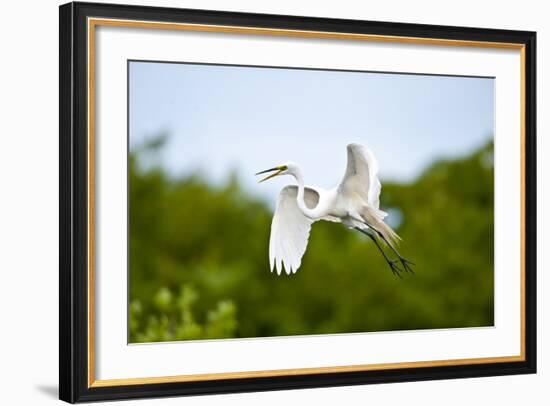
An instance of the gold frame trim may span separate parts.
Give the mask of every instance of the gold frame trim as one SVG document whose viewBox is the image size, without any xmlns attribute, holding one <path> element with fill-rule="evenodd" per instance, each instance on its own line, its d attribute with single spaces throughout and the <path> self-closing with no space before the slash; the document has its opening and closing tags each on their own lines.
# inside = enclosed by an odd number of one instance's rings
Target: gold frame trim
<svg viewBox="0 0 550 406">
<path fill-rule="evenodd" d="M 525 44 L 444 39 L 348 33 L 265 28 L 217 25 L 158 22 L 101 18 L 89 18 L 87 31 L 88 45 L 88 79 L 88 268 L 88 388 L 198 381 L 210 381 L 214 380 L 297 375 L 325 374 L 345 372 L 388 370 L 399 368 L 417 368 L 512 362 L 520 362 L 526 360 L 525 333 L 525 240 L 525 135 L 526 128 L 525 117 L 525 57 Z M 95 154 L 95 32 L 96 26 L 105 26 L 226 33 L 328 39 L 417 44 L 424 45 L 473 47 L 520 50 L 520 72 L 521 99 L 520 103 L 521 171 L 521 242 L 520 253 L 521 257 L 520 284 L 520 354 L 515 356 L 489 357 L 443 360 L 406 362 L 286 369 L 255 371 L 229 372 L 152 377 L 95 380 L 95 343 L 94 328 L 95 324 L 94 309 L 95 304 L 94 251 L 95 232 L 94 228 Z"/>
</svg>

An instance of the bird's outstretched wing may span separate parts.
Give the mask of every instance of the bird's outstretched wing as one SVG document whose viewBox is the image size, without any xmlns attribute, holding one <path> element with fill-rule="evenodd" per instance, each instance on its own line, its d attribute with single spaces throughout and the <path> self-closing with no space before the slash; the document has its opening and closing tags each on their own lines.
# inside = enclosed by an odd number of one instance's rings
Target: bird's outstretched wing
<svg viewBox="0 0 550 406">
<path fill-rule="evenodd" d="M 349 144 L 347 147 L 347 165 L 346 172 L 338 188 L 340 192 L 352 198 L 357 195 L 363 200 L 369 204 L 372 208 L 379 209 L 379 198 L 381 190 L 381 184 L 378 178 L 378 164 L 372 152 L 364 146 L 359 144 Z"/>
<path fill-rule="evenodd" d="M 271 270 L 275 269 L 280 276 L 283 269 L 289 274 L 297 271 L 301 264 L 301 259 L 305 252 L 308 242 L 312 222 L 314 221 L 304 215 L 299 208 L 296 200 L 298 191 L 298 187 L 294 185 L 288 185 L 281 190 L 272 222 L 269 247 L 270 266 Z M 319 193 L 312 188 L 305 187 L 304 199 L 306 204 L 309 208 L 313 208 L 319 203 Z"/>
</svg>

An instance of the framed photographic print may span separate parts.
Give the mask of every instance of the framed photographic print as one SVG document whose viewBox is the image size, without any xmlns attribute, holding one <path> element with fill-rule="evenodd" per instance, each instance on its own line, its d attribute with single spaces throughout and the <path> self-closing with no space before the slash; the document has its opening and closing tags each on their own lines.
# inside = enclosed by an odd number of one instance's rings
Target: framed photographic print
<svg viewBox="0 0 550 406">
<path fill-rule="evenodd" d="M 535 36 L 532 32 L 70 2 L 60 9 L 60 398 L 67 402 L 298 388 L 528 373 L 536 372 L 536 243 Z"/>
</svg>

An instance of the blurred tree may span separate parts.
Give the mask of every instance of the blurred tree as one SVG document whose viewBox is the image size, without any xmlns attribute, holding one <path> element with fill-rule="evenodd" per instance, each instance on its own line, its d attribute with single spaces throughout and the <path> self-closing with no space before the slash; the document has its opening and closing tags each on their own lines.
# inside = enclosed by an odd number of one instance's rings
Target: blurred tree
<svg viewBox="0 0 550 406">
<path fill-rule="evenodd" d="M 198 298 L 197 292 L 189 285 L 184 285 L 176 297 L 167 287 L 160 288 L 154 297 L 148 312 L 144 313 L 142 303 L 139 299 L 133 299 L 130 305 L 130 335 L 132 342 L 148 342 L 186 340 L 191 339 L 226 338 L 233 337 L 237 326 L 236 317 L 236 309 L 232 301 L 220 301 L 213 310 L 208 311 L 206 319 L 200 324 L 193 312 L 193 305 Z"/>
<path fill-rule="evenodd" d="M 400 223 L 397 231 L 403 238 L 401 252 L 417 264 L 415 275 L 406 275 L 402 280 L 394 277 L 372 243 L 362 236 L 334 223 L 314 223 L 309 245 L 299 272 L 292 276 L 278 276 L 269 272 L 268 245 L 272 212 L 263 202 L 247 194 L 234 177 L 223 186 L 213 186 L 197 175 L 176 178 L 168 176 L 154 160 L 163 147 L 164 137 L 131 152 L 129 168 L 130 188 L 130 342 L 140 342 L 211 338 L 243 337 L 484 326 L 493 325 L 493 184 L 492 143 L 461 159 L 434 162 L 416 181 L 408 184 L 383 183 L 382 208 L 391 209 L 391 217 Z"/>
</svg>

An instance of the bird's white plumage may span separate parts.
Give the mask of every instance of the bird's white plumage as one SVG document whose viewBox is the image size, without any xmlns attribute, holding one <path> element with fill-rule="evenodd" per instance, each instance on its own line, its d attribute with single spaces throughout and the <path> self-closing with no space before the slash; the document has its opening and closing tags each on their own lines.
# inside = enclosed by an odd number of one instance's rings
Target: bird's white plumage
<svg viewBox="0 0 550 406">
<path fill-rule="evenodd" d="M 299 185 L 288 185 L 281 190 L 272 222 L 269 249 L 269 255 L 271 271 L 275 269 L 280 276 L 283 270 L 288 274 L 295 273 L 301 265 L 302 258 L 306 250 L 312 223 L 319 220 L 323 220 L 344 223 L 347 227 L 364 229 L 374 226 L 378 232 L 382 233 L 389 245 L 400 237 L 382 221 L 388 215 L 379 209 L 379 198 L 381 191 L 381 184 L 378 178 L 378 164 L 372 152 L 367 148 L 358 144 L 348 144 L 347 149 L 347 165 L 345 175 L 338 186 L 329 190 L 304 186 L 302 174 L 298 165 L 290 163 L 259 173 L 279 171 L 263 180 L 280 175 L 292 175 Z M 303 189 L 303 198 L 300 194 Z"/>
<path fill-rule="evenodd" d="M 381 184 L 378 178 L 378 163 L 372 152 L 367 148 L 359 144 L 349 144 L 347 147 L 347 165 L 345 174 L 339 186 L 339 191 L 350 195 L 357 194 L 367 202 L 371 206 L 376 209 L 379 209 L 379 198 L 381 190 Z"/>
<path fill-rule="evenodd" d="M 294 185 L 287 185 L 281 190 L 272 222 L 269 249 L 269 253 L 271 270 L 276 269 L 279 276 L 284 268 L 287 274 L 295 273 L 301 264 L 301 259 L 306 250 L 312 222 L 314 221 L 304 215 L 297 204 L 298 187 Z M 307 205 L 311 208 L 315 207 L 319 200 L 319 196 L 318 192 L 311 188 L 307 187 L 304 190 L 304 199 Z"/>
</svg>

